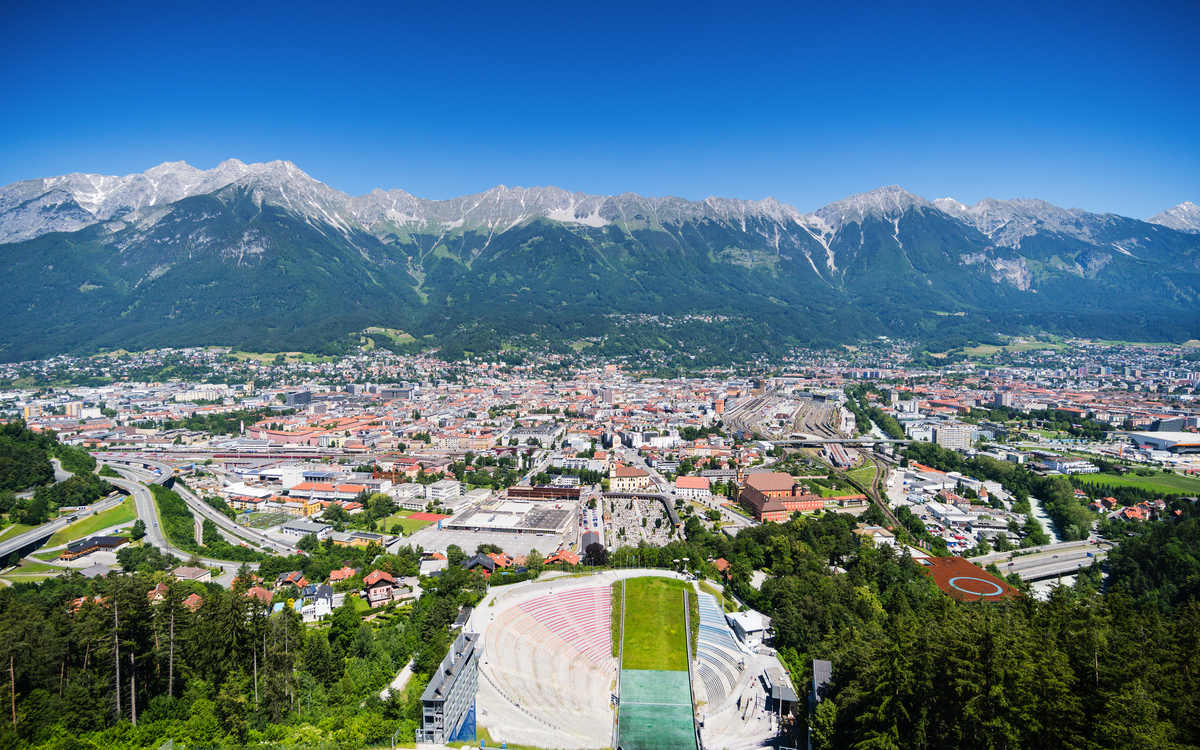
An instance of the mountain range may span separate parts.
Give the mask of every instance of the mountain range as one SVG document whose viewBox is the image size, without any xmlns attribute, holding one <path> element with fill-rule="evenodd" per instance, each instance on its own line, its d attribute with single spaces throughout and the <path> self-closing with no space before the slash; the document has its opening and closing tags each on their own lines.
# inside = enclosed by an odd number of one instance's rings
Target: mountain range
<svg viewBox="0 0 1200 750">
<path fill-rule="evenodd" d="M 863 336 L 890 335 L 953 343 L 1033 330 L 1127 340 L 1183 340 L 1200 336 L 1200 208 L 1185 202 L 1146 221 L 1057 207 L 1040 200 L 929 201 L 893 185 L 852 196 L 807 214 L 775 200 L 586 195 L 554 188 L 506 188 L 438 202 L 393 189 L 351 197 L 312 178 L 288 161 L 250 165 L 231 159 L 206 172 L 177 161 L 124 177 L 77 174 L 19 182 L 0 188 L 0 263 L 7 277 L 0 361 L 102 349 L 215 344 L 258 350 L 334 351 L 367 326 L 399 327 L 457 354 L 495 351 L 504 336 L 536 335 L 549 342 L 588 338 L 610 354 L 665 347 L 701 351 L 700 360 L 780 352 L 790 346 L 849 342 Z M 724 322 L 670 333 L 621 323 L 635 316 L 718 315 Z"/>
</svg>

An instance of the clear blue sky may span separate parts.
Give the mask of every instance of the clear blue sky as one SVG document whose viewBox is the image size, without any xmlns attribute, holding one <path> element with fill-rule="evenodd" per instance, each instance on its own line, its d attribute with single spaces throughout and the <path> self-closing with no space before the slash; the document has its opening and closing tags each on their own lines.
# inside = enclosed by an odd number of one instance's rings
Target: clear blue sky
<svg viewBox="0 0 1200 750">
<path fill-rule="evenodd" d="M 357 196 L 379 186 L 437 199 L 486 190 L 495 185 L 553 185 L 587 193 L 775 198 L 807 211 L 851 194 L 895 183 L 929 199 L 1042 198 L 1057 204 L 1144 218 L 1187 199 L 1200 204 L 1200 2 L 828 3 L 448 3 L 222 3 L 11 3 L 0 17 L 0 183 L 78 171 L 124 175 L 177 159 L 207 170 L 228 157 L 250 162 L 285 158 L 331 186 Z"/>
</svg>

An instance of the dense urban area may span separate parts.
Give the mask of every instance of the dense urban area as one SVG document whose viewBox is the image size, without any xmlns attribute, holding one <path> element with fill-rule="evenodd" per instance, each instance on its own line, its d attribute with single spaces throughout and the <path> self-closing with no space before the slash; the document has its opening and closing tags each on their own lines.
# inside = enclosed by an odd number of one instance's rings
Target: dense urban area
<svg viewBox="0 0 1200 750">
<path fill-rule="evenodd" d="M 491 746 L 558 748 L 657 747 L 731 748 L 1200 747 L 1200 345 L 1128 344 L 1041 336 L 981 345 L 948 341 L 944 352 L 884 338 L 713 369 L 687 369 L 688 354 L 589 355 L 600 343 L 581 339 L 568 348 L 504 347 L 500 356 L 422 351 L 403 332 L 368 328 L 354 352 L 336 357 L 195 347 L 0 364 L 0 668 L 0 748 L 318 747 Z M 664 726 L 658 740 L 640 734 L 633 717 L 656 705 Z"/>
</svg>

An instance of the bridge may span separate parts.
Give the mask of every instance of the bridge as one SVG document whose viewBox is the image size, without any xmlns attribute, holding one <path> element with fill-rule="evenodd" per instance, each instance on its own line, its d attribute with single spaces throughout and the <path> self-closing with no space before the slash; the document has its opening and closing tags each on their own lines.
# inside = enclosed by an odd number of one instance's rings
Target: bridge
<svg viewBox="0 0 1200 750">
<path fill-rule="evenodd" d="M 279 551 L 286 555 L 295 552 L 294 548 L 284 543 L 270 538 L 258 531 L 238 524 L 191 492 L 184 484 L 180 483 L 175 486 L 176 491 L 192 511 L 198 521 L 211 520 L 231 543 L 237 544 L 248 542 L 266 552 Z M 174 479 L 174 469 L 167 464 L 151 459 L 139 457 L 124 457 L 107 454 L 97 454 L 97 459 L 107 463 L 128 465 L 135 471 L 151 472 L 155 470 L 159 472 L 153 482 L 164 485 Z M 147 497 L 145 510 L 139 508 L 139 517 L 154 519 L 158 517 Z M 166 540 L 164 536 L 159 541 L 166 546 Z M 250 566 L 256 569 L 257 563 Z"/>
<path fill-rule="evenodd" d="M 153 484 L 167 485 L 174 478 L 174 469 L 167 464 L 151 459 L 139 457 L 121 457 L 111 454 L 96 453 L 95 456 L 98 461 L 111 464 L 120 464 L 139 467 L 147 472 L 158 471 L 152 481 Z"/>
<path fill-rule="evenodd" d="M 0 559 L 7 559 L 11 554 L 35 549 L 56 533 L 80 518 L 102 512 L 117 506 L 125 499 L 122 495 L 116 497 L 103 498 L 85 510 L 55 519 L 13 538 L 4 540 L 0 545 Z"/>
<path fill-rule="evenodd" d="M 878 443 L 890 443 L 898 445 L 906 445 L 912 443 L 912 440 L 904 439 L 867 437 L 857 438 L 821 438 L 811 434 L 805 434 L 801 432 L 793 432 L 791 438 L 775 440 L 763 440 L 764 443 L 769 443 L 773 445 L 823 445 L 829 443 L 835 443 L 841 445 L 874 445 Z"/>
<path fill-rule="evenodd" d="M 1099 560 L 1105 559 L 1112 545 L 1106 543 L 1096 544 L 1086 540 L 1047 545 L 1029 550 L 991 554 L 970 559 L 970 561 L 985 566 L 990 563 L 995 563 L 1002 573 L 1015 573 L 1026 581 L 1036 581 L 1054 579 L 1058 577 L 1077 573 Z"/>
<path fill-rule="evenodd" d="M 763 441 L 778 445 L 795 445 L 808 446 L 830 444 L 873 445 L 882 443 L 889 444 L 909 444 L 914 441 L 907 439 L 873 438 L 826 438 L 810 437 L 808 438 L 792 438 L 785 440 L 771 440 Z"/>
</svg>

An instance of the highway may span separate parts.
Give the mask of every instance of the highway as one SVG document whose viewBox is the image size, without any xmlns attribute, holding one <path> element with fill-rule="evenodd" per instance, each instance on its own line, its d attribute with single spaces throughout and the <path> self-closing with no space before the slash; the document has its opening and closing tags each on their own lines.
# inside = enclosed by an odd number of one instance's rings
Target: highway
<svg viewBox="0 0 1200 750">
<path fill-rule="evenodd" d="M 1105 542 L 1096 544 L 1086 540 L 1047 545 L 1014 552 L 996 553 L 969 559 L 983 566 L 994 562 L 1003 573 L 1017 573 L 1023 580 L 1030 581 L 1044 580 L 1075 573 L 1097 561 L 1105 559 L 1112 545 Z"/>
<path fill-rule="evenodd" d="M 74 522 L 72 518 L 77 519 L 107 510 L 117 506 L 125 499 L 119 495 L 115 498 L 104 498 L 88 508 L 51 521 L 13 538 L 4 540 L 0 545 L 0 559 L 5 559 L 13 553 L 47 539 L 55 533 Z"/>
<path fill-rule="evenodd" d="M 141 483 L 128 479 L 109 478 L 108 481 L 112 484 L 126 489 L 133 498 L 138 517 L 146 523 L 146 535 L 144 541 L 166 553 L 174 556 L 185 562 L 193 559 L 193 554 L 174 547 L 168 542 L 158 521 L 158 517 L 151 492 Z M 198 558 L 202 564 L 211 567 L 240 567 L 241 563 L 207 558 Z M 260 563 L 246 563 L 252 569 L 257 570 Z"/>
<path fill-rule="evenodd" d="M 284 554 L 293 554 L 296 550 L 290 546 L 272 539 L 258 531 L 241 526 L 203 501 L 182 484 L 177 484 L 176 491 L 198 518 L 212 520 L 219 528 L 227 539 L 232 537 L 232 543 L 253 542 L 265 551 L 271 552 L 278 551 Z M 97 459 L 107 463 L 128 465 L 130 471 L 150 475 L 150 470 L 157 469 L 160 473 L 154 480 L 161 485 L 175 475 L 173 467 L 153 459 L 115 456 L 111 454 L 97 454 Z M 158 519 L 152 514 L 147 521 L 147 526 Z"/>
</svg>

